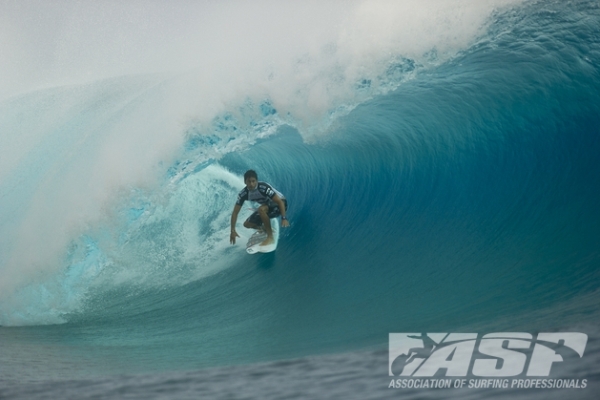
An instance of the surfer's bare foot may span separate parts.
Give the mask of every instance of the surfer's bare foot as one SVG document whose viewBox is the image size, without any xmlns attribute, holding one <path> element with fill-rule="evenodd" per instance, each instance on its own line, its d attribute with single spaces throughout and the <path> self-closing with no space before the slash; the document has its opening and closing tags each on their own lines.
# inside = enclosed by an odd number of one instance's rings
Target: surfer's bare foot
<svg viewBox="0 0 600 400">
<path fill-rule="evenodd" d="M 267 237 L 260 245 L 261 246 L 267 246 L 273 244 L 274 244 L 274 239 L 271 235 L 271 237 Z"/>
</svg>

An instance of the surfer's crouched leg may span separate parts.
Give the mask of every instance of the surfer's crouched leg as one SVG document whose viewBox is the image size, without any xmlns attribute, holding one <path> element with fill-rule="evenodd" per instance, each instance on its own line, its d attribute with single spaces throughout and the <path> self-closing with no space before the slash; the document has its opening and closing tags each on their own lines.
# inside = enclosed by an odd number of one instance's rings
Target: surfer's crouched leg
<svg viewBox="0 0 600 400">
<path fill-rule="evenodd" d="M 262 225 L 263 225 L 263 222 L 260 213 L 259 215 L 259 211 L 255 211 L 254 213 L 249 216 L 246 220 L 243 225 L 245 228 L 252 229 L 260 229 L 260 230 L 264 229 Z"/>
<path fill-rule="evenodd" d="M 267 245 L 274 243 L 274 241 L 272 229 L 269 214 L 268 216 L 269 209 L 268 205 L 261 205 L 258 210 L 259 215 L 263 224 L 264 229 L 267 234 L 267 238 L 261 243 L 261 247 Z"/>
<path fill-rule="evenodd" d="M 243 226 L 246 228 L 251 229 L 262 229 L 262 226 L 260 225 L 255 224 L 250 221 L 250 219 L 248 219 L 244 222 Z"/>
</svg>

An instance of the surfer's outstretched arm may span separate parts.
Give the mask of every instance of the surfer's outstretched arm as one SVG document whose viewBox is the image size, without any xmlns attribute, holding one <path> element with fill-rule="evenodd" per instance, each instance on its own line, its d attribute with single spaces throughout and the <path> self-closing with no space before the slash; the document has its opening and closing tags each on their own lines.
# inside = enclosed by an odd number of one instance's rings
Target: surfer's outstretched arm
<svg viewBox="0 0 600 400">
<path fill-rule="evenodd" d="M 231 217 L 231 223 L 230 242 L 231 244 L 235 244 L 237 236 L 238 238 L 239 236 L 237 233 L 235 228 L 237 220 L 238 215 L 241 209 L 241 206 L 236 204 L 234 207 Z"/>
</svg>

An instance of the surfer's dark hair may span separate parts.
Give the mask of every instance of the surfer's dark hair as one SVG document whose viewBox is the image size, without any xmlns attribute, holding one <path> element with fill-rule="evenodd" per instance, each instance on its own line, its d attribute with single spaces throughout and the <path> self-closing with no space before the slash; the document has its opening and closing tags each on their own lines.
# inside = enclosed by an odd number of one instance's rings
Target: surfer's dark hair
<svg viewBox="0 0 600 400">
<path fill-rule="evenodd" d="M 249 170 L 245 172 L 244 177 L 244 181 L 245 183 L 248 179 L 254 177 L 252 178 L 258 179 L 257 174 L 254 170 Z"/>
</svg>

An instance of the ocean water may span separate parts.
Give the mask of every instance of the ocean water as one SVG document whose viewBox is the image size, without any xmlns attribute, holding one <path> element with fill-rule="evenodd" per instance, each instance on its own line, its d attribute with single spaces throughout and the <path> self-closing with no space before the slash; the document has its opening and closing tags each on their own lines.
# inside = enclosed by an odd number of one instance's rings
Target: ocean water
<svg viewBox="0 0 600 400">
<path fill-rule="evenodd" d="M 0 70 L 9 78 L 0 90 L 0 399 L 173 398 L 443 398 L 595 399 L 600 385 L 600 77 L 600 6 L 597 1 L 536 1 L 370 2 L 213 4 L 208 2 L 168 6 L 160 2 L 107 7 L 66 2 L 51 6 L 35 3 L 0 3 L 7 15 L 26 16 L 23 27 L 3 24 L 4 52 L 13 56 Z M 587 380 L 586 389 L 393 389 L 388 374 L 388 334 L 403 332 L 583 332 L 589 337 L 584 355 L 555 363 L 550 378 Z M 237 224 L 242 237 L 234 247 L 229 242 L 229 218 L 246 169 L 254 169 L 288 198 L 290 227 L 283 230 L 275 253 L 247 256 L 242 245 L 251 233 Z M 62 17 L 61 28 L 48 29 Z"/>
</svg>

